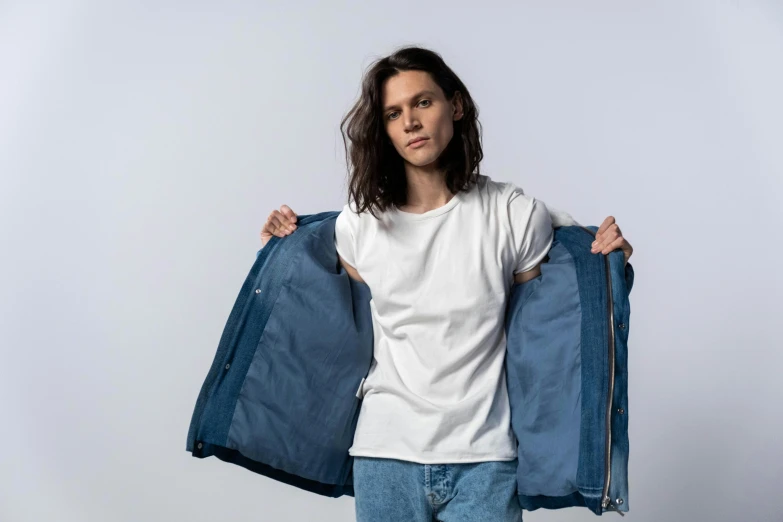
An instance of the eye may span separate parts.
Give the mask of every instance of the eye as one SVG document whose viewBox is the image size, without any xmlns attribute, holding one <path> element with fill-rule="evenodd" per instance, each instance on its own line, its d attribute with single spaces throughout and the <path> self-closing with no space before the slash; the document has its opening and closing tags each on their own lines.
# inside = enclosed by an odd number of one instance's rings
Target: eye
<svg viewBox="0 0 783 522">
<path fill-rule="evenodd" d="M 392 119 L 390 120 L 397 119 L 391 117 L 392 115 L 397 113 L 399 111 L 395 111 L 391 113 L 390 112 L 387 116 L 387 119 Z M 431 105 L 431 101 L 427 99 L 423 99 L 418 103 L 421 104 L 422 102 L 426 102 L 429 104 L 425 106 L 428 107 Z"/>
</svg>

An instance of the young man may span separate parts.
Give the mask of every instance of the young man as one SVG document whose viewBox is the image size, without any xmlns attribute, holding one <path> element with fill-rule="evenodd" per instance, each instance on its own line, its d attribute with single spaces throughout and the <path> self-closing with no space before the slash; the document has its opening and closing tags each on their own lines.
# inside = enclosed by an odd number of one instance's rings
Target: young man
<svg viewBox="0 0 783 522">
<path fill-rule="evenodd" d="M 375 358 L 359 393 L 363 398 L 351 453 L 352 457 L 357 521 L 499 520 L 516 521 L 523 519 L 516 492 L 516 441 L 512 431 L 504 368 L 505 344 L 503 317 L 511 285 L 537 277 L 553 239 L 553 226 L 547 206 L 512 183 L 496 181 L 479 173 L 481 150 L 477 110 L 466 87 L 435 52 L 411 46 L 378 61 L 366 74 L 360 99 L 342 122 L 348 125 L 351 199 L 335 222 L 335 244 L 341 264 L 351 277 L 371 287 Z M 273 234 L 282 237 L 296 231 L 296 214 L 285 205 L 271 213 L 260 234 L 264 245 Z M 606 253 L 620 246 L 629 258 L 632 249 L 610 215 L 600 228 L 593 251 Z"/>
</svg>

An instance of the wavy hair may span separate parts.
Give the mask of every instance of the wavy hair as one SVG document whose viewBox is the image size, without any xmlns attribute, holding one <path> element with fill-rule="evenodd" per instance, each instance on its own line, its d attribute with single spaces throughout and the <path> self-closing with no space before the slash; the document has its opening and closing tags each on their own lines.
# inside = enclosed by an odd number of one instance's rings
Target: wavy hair
<svg viewBox="0 0 783 522">
<path fill-rule="evenodd" d="M 478 119 L 478 109 L 464 84 L 437 52 L 415 46 L 398 48 L 393 54 L 375 61 L 367 70 L 362 80 L 360 98 L 341 121 L 340 128 L 343 137 L 349 178 L 349 198 L 355 202 L 357 213 L 368 211 L 377 218 L 373 210 L 385 211 L 391 206 L 399 207 L 407 203 L 407 183 L 403 160 L 388 138 L 382 116 L 382 87 L 385 80 L 403 71 L 415 70 L 428 72 L 433 80 L 443 91 L 448 100 L 453 101 L 456 93 L 461 97 L 463 108 L 463 118 L 454 122 L 454 136 L 438 158 L 438 167 L 446 173 L 446 185 L 453 194 L 470 188 L 471 184 L 476 182 L 480 173 L 479 164 L 483 156 L 481 141 L 481 125 Z"/>
</svg>

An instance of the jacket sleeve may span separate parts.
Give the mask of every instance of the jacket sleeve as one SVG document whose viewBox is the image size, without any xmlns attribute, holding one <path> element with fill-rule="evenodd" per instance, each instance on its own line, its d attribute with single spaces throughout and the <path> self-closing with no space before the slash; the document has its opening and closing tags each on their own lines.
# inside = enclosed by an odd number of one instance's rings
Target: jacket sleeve
<svg viewBox="0 0 783 522">
<path fill-rule="evenodd" d="M 554 239 L 554 230 L 552 218 L 544 202 L 523 193 L 521 189 L 515 187 L 511 192 L 507 203 L 509 224 L 517 257 L 513 273 L 524 272 L 533 268 L 545 257 L 550 249 Z"/>
</svg>

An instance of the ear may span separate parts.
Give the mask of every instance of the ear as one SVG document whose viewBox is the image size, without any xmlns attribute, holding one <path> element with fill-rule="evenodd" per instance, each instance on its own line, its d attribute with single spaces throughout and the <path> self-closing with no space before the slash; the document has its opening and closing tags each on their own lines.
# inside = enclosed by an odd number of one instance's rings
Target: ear
<svg viewBox="0 0 783 522">
<path fill-rule="evenodd" d="M 460 91 L 455 91 L 454 96 L 453 94 L 452 100 L 454 119 L 456 121 L 461 119 L 463 115 L 463 109 L 462 96 Z"/>
</svg>

